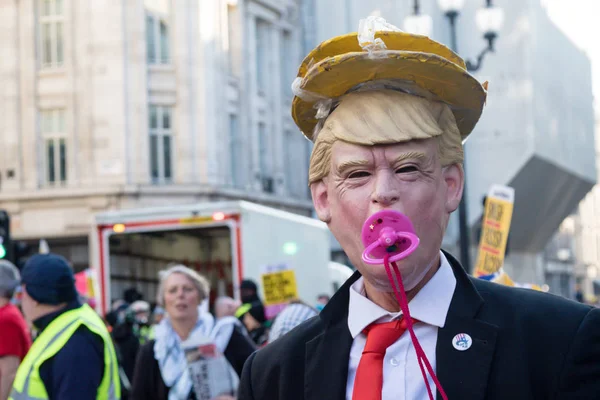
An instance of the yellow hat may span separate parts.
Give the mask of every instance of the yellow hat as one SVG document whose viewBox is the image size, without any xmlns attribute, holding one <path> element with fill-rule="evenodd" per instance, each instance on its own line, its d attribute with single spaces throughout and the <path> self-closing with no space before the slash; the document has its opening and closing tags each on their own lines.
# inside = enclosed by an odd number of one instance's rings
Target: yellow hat
<svg viewBox="0 0 600 400">
<path fill-rule="evenodd" d="M 454 115 L 463 140 L 471 133 L 481 115 L 487 95 L 487 82 L 482 85 L 467 71 L 464 61 L 447 47 L 424 36 L 405 33 L 390 25 L 380 18 L 369 17 L 361 22 L 358 33 L 352 33 L 336 37 L 320 44 L 305 57 L 293 86 L 295 96 L 292 105 L 292 115 L 297 125 L 307 138 L 314 141 L 314 131 L 321 117 L 325 119 L 334 100 L 369 83 L 383 82 L 386 88 L 397 84 L 397 89 L 448 104 Z"/>
</svg>

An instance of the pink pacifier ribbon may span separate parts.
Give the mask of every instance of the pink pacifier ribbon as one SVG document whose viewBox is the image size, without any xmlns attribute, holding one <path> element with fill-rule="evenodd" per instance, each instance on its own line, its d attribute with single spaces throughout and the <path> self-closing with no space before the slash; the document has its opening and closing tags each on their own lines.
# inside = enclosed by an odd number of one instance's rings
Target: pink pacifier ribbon
<svg viewBox="0 0 600 400">
<path fill-rule="evenodd" d="M 362 238 L 365 249 L 362 256 L 364 262 L 373 265 L 384 265 L 388 277 L 401 310 L 406 321 L 408 330 L 416 353 L 419 365 L 427 390 L 430 400 L 434 400 L 425 369 L 427 369 L 443 399 L 448 400 L 447 396 L 415 334 L 409 308 L 402 277 L 396 262 L 409 256 L 418 246 L 419 240 L 408 217 L 394 210 L 384 210 L 374 214 L 365 222 L 362 232 Z M 397 280 L 398 289 L 392 273 L 392 268 Z"/>
</svg>

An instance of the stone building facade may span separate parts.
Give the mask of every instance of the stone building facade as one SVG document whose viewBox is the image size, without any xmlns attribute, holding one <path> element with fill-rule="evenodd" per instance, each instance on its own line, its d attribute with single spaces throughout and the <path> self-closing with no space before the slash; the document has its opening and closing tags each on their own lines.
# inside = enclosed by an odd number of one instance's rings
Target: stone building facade
<svg viewBox="0 0 600 400">
<path fill-rule="evenodd" d="M 304 52 L 303 13 L 298 0 L 131 0 L 124 1 L 26 0 L 0 2 L 0 108 L 2 112 L 0 127 L 0 207 L 11 213 L 13 237 L 25 240 L 47 239 L 52 250 L 61 252 L 83 268 L 88 262 L 87 240 L 95 213 L 107 210 L 241 198 L 310 216 L 311 208 L 306 180 L 309 142 L 299 135 L 289 112 L 292 96 L 290 86 Z"/>
</svg>

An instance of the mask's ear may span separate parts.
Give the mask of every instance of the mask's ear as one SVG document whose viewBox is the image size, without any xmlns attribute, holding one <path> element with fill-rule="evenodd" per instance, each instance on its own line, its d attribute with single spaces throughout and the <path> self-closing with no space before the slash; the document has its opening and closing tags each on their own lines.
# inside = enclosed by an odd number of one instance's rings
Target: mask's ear
<svg viewBox="0 0 600 400">
<path fill-rule="evenodd" d="M 446 211 L 450 213 L 454 212 L 458 207 L 462 197 L 464 184 L 464 171 L 462 165 L 458 164 L 454 164 L 443 168 L 442 171 L 442 176 L 446 185 Z"/>
<path fill-rule="evenodd" d="M 331 215 L 326 182 L 323 180 L 314 183 L 310 186 L 313 202 L 318 218 L 325 223 L 329 223 L 331 219 Z"/>
</svg>

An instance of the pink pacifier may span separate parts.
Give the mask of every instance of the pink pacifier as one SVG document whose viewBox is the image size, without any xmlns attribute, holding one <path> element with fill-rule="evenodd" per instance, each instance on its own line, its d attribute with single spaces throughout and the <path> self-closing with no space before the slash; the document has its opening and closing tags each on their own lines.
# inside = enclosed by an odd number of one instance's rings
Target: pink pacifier
<svg viewBox="0 0 600 400">
<path fill-rule="evenodd" d="M 362 255 L 362 260 L 366 263 L 372 265 L 383 265 L 385 256 L 389 256 L 388 262 L 393 262 L 401 260 L 409 256 L 419 246 L 419 239 L 414 232 L 413 226 L 410 220 L 403 214 L 394 210 L 383 210 L 377 212 L 367 219 L 363 226 L 361 236 L 365 249 Z"/>
<path fill-rule="evenodd" d="M 443 400 L 449 400 L 414 332 L 412 320 L 402 277 L 398 266 L 395 262 L 408 257 L 419 246 L 419 239 L 416 235 L 412 224 L 408 217 L 397 211 L 391 210 L 383 210 L 377 212 L 367 219 L 363 226 L 361 237 L 365 249 L 362 255 L 363 262 L 372 265 L 384 265 L 385 269 L 406 323 L 417 357 L 419 365 L 427 390 L 430 400 L 434 400 L 434 394 L 431 389 L 427 375 L 429 373 Z M 394 272 L 396 279 L 392 276 Z"/>
</svg>

